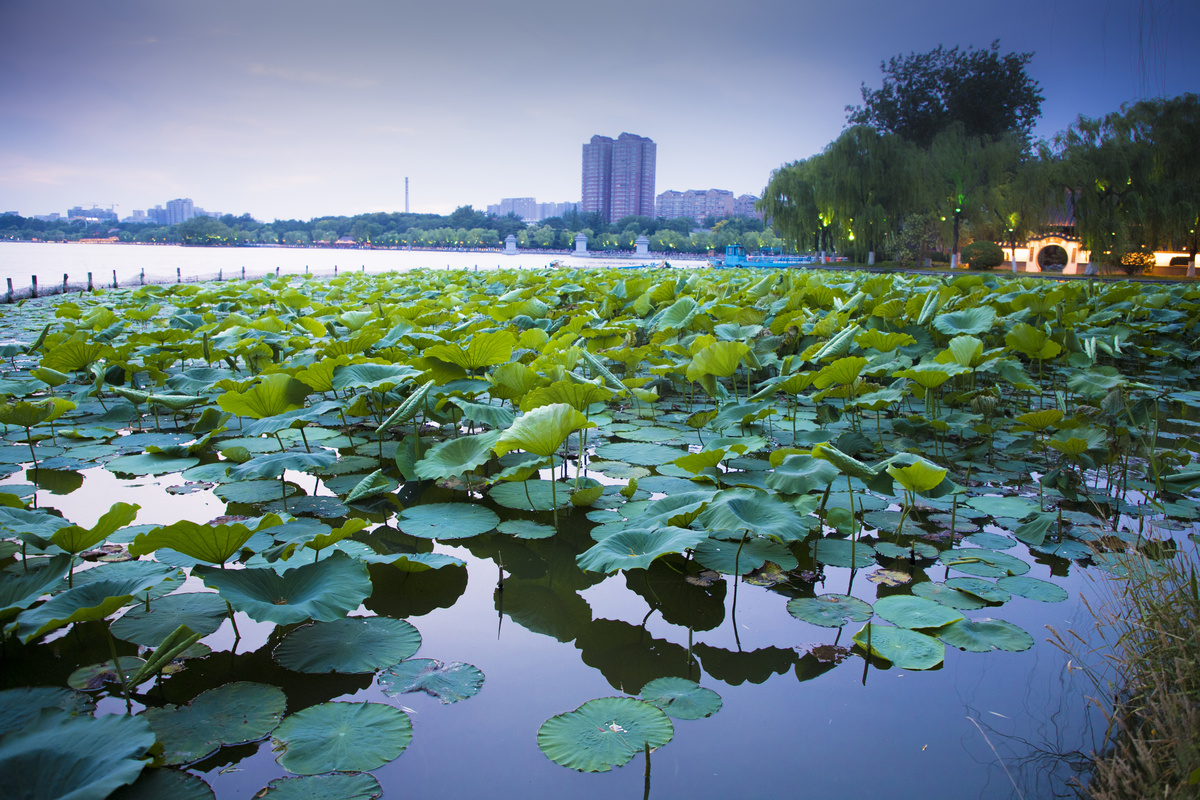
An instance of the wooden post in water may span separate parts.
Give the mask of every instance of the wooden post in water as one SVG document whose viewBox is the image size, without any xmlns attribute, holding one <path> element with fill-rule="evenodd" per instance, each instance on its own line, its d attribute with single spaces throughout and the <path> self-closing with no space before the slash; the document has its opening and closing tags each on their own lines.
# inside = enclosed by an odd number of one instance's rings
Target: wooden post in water
<svg viewBox="0 0 1200 800">
<path fill-rule="evenodd" d="M 280 269 L 277 265 L 275 272 L 277 279 L 280 275 Z"/>
<path fill-rule="evenodd" d="M 141 270 L 140 277 L 140 285 L 144 285 L 145 281 L 144 268 Z"/>
<path fill-rule="evenodd" d="M 305 271 L 306 276 L 309 272 L 309 267 L 306 263 L 305 270 Z"/>
<path fill-rule="evenodd" d="M 220 268 L 218 274 L 218 282 L 221 282 L 223 279 L 223 268 Z"/>
<path fill-rule="evenodd" d="M 243 265 L 241 268 L 241 275 L 243 282 L 245 279 L 245 268 Z"/>
<path fill-rule="evenodd" d="M 181 268 L 177 266 L 177 283 L 181 283 Z"/>
<path fill-rule="evenodd" d="M 37 275 L 31 276 L 32 280 L 31 289 L 31 298 L 38 298 L 37 279 Z"/>
<path fill-rule="evenodd" d="M 116 270 L 114 269 L 112 274 L 113 276 L 112 288 L 118 288 L 118 283 L 117 279 Z M 142 271 L 142 283 L 144 286 L 144 268 Z"/>
<path fill-rule="evenodd" d="M 334 276 L 337 276 L 338 272 L 338 268 L 336 264 L 334 266 Z"/>
<path fill-rule="evenodd" d="M 10 278 L 7 278 L 7 288 L 6 303 L 12 303 L 13 299 L 13 284 L 11 276 Z"/>
<path fill-rule="evenodd" d="M 93 273 L 89 271 L 88 274 L 87 290 L 90 292 L 94 291 L 93 277 Z"/>
<path fill-rule="evenodd" d="M 63 295 L 67 292 L 68 278 L 68 274 L 64 273 L 63 277 L 62 290 Z"/>
</svg>

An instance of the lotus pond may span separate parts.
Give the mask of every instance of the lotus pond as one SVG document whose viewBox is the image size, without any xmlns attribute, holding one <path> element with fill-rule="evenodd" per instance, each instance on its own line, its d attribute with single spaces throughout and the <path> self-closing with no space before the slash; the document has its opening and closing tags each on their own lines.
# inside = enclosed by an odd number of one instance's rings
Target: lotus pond
<svg viewBox="0 0 1200 800">
<path fill-rule="evenodd" d="M 1074 625 L 1082 575 L 1118 572 L 1130 552 L 1155 562 L 1196 558 L 1196 334 L 1200 294 L 1193 286 L 812 272 L 615 269 L 408 273 L 149 287 L 41 300 L 0 309 L 3 480 L 0 485 L 0 619 L 4 626 L 0 751 L 6 789 L 22 797 L 143 797 L 602 796 L 692 797 L 747 790 L 836 797 L 1068 795 L 1078 749 L 1097 747 L 1084 699 L 1042 626 Z"/>
</svg>

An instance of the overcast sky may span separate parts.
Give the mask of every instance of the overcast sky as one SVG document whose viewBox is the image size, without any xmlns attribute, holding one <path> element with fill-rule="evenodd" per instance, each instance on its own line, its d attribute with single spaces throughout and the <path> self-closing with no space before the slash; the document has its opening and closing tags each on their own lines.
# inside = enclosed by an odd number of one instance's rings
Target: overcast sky
<svg viewBox="0 0 1200 800">
<path fill-rule="evenodd" d="M 759 194 L 776 166 L 820 152 L 845 126 L 845 107 L 860 101 L 860 84 L 880 85 L 880 62 L 897 54 L 928 51 L 940 44 L 983 47 L 1000 38 L 1002 52 L 1035 52 L 1029 71 L 1046 95 L 1038 136 L 1051 137 L 1082 115 L 1101 116 L 1134 99 L 1200 91 L 1200 3 L 1195 0 L 825 0 L 613 0 L 587 4 L 563 0 L 346 0 L 336 3 L 301 0 L 177 2 L 173 0 L 0 0 L 0 212 L 65 213 L 69 206 L 116 205 L 120 217 L 182 196 L 207 209 L 265 219 L 404 210 L 404 177 L 411 178 L 411 211 L 446 213 L 465 203 L 481 208 L 504 197 L 534 196 L 540 201 L 579 201 L 581 145 L 593 135 L 646 135 L 658 143 L 656 191 L 714 188 Z"/>
</svg>

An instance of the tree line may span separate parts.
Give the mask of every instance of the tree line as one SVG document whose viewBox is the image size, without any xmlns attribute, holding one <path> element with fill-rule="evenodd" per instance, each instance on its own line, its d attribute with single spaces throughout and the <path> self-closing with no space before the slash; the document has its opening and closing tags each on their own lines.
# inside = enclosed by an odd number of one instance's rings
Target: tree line
<svg viewBox="0 0 1200 800">
<path fill-rule="evenodd" d="M 276 220 L 266 224 L 247 215 L 202 216 L 171 226 L 137 223 L 49 222 L 12 215 L 0 217 L 0 239 L 34 241 L 77 241 L 81 239 L 114 237 L 123 242 L 204 246 L 332 246 L 340 242 L 362 247 L 395 248 L 494 249 L 502 246 L 508 234 L 515 236 L 520 249 L 573 250 L 577 233 L 587 236 L 589 250 L 633 250 L 638 236 L 647 236 L 653 252 L 704 253 L 740 243 L 753 253 L 763 247 L 782 247 L 785 242 L 759 220 L 744 218 L 708 218 L 700 229 L 692 218 L 659 219 L 642 216 L 630 216 L 609 224 L 598 214 L 570 214 L 529 224 L 512 214 L 500 217 L 487 215 L 467 205 L 447 215 L 379 212 L 352 216 L 326 216 L 307 220 Z"/>
<path fill-rule="evenodd" d="M 1200 98 L 1194 94 L 1137 101 L 1096 120 L 1084 117 L 1048 141 L 1032 141 L 1031 134 L 1043 101 L 1040 87 L 1025 71 L 1033 53 L 1002 54 L 996 41 L 988 49 L 936 49 L 928 53 L 897 56 L 881 66 L 884 78 L 881 88 L 862 87 L 863 105 L 848 107 L 848 127 L 819 154 L 783 166 L 772 174 L 759 207 L 790 244 L 801 249 L 835 250 L 869 263 L 880 257 L 913 262 L 941 249 L 955 263 L 963 245 L 976 239 L 1014 247 L 1035 234 L 1055 232 L 1078 236 L 1096 262 L 1133 267 L 1145 264 L 1156 249 L 1189 253 L 1189 275 L 1194 275 L 1200 207 Z"/>
</svg>

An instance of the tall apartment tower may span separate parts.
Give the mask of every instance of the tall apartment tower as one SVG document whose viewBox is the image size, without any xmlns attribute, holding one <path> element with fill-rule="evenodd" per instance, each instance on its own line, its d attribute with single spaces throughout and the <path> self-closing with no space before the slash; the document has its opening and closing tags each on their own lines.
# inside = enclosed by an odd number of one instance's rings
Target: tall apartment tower
<svg viewBox="0 0 1200 800">
<path fill-rule="evenodd" d="M 589 143 L 583 145 L 581 213 L 600 212 L 607 223 L 632 215 L 654 216 L 655 199 L 656 144 L 649 138 L 623 132 L 616 140 L 605 136 L 593 136 Z"/>
</svg>

